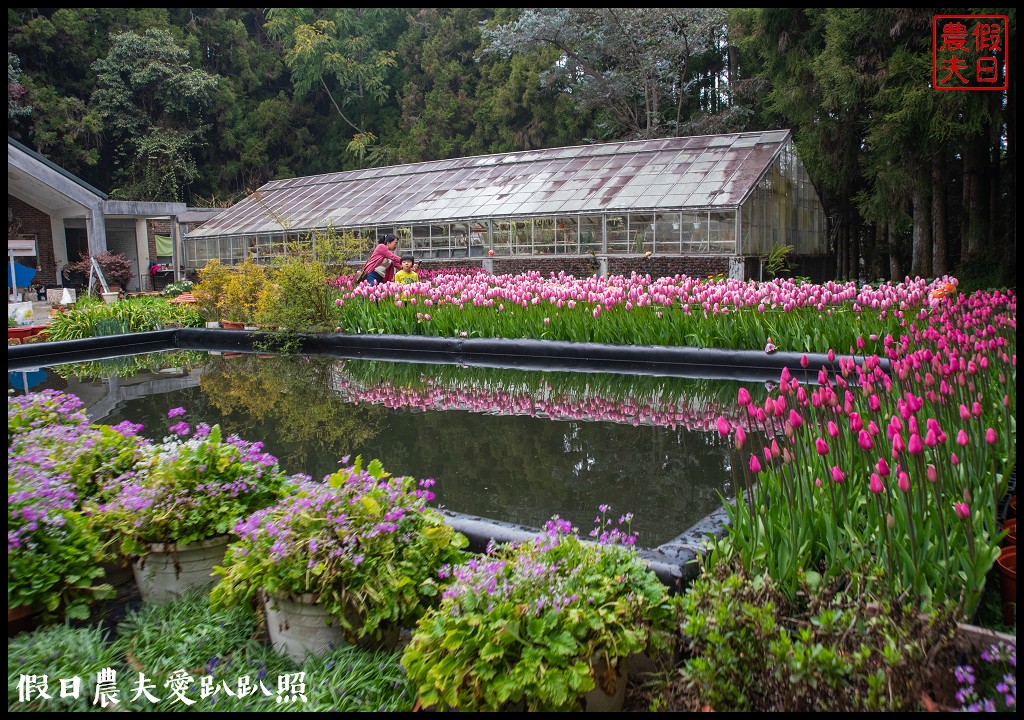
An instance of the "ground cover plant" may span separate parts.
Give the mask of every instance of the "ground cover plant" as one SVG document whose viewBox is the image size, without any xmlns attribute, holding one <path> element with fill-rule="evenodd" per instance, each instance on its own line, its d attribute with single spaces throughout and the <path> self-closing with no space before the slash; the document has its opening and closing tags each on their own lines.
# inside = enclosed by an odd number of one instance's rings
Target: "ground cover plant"
<svg viewBox="0 0 1024 720">
<path fill-rule="evenodd" d="M 185 327 L 203 327 L 203 321 L 198 312 L 189 306 L 170 304 L 166 299 L 155 297 L 130 298 L 109 304 L 84 296 L 65 312 L 59 313 L 51 320 L 47 330 L 47 339 L 53 341 L 66 340 L 158 330 L 170 325 Z"/>
<path fill-rule="evenodd" d="M 164 605 L 131 607 L 115 625 L 76 626 L 59 624 L 19 635 L 9 641 L 8 708 L 14 712 L 66 710 L 76 712 L 123 710 L 142 712 L 402 712 L 411 710 L 416 696 L 395 655 L 342 646 L 298 663 L 265 644 L 259 619 L 245 608 L 211 609 L 207 595 L 193 590 Z M 77 695 L 66 694 L 74 677 L 80 679 Z M 96 693 L 103 672 L 103 694 Z"/>
</svg>

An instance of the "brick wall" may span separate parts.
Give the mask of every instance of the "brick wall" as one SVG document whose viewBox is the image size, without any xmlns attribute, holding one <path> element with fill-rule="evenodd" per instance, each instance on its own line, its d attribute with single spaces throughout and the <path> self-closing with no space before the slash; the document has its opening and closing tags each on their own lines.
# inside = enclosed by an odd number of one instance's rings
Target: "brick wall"
<svg viewBox="0 0 1024 720">
<path fill-rule="evenodd" d="M 21 223 L 17 234 L 36 236 L 37 255 L 34 262 L 40 269 L 33 283 L 43 285 L 56 285 L 57 270 L 49 215 L 8 194 L 8 203 L 9 215 Z M 33 262 L 32 258 L 22 258 L 16 261 L 26 265 Z"/>
</svg>

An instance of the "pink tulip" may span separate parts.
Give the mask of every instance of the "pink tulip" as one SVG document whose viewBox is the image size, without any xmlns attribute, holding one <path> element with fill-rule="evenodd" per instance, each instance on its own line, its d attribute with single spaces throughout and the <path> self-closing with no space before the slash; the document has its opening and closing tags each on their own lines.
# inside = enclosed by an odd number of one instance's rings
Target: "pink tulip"
<svg viewBox="0 0 1024 720">
<path fill-rule="evenodd" d="M 841 469 L 837 466 L 832 466 L 831 472 L 832 480 L 836 483 L 841 483 L 845 480 L 845 476 Z"/>
<path fill-rule="evenodd" d="M 912 455 L 919 455 L 923 453 L 924 449 L 924 445 L 919 434 L 915 433 L 910 435 L 907 450 Z"/>
<path fill-rule="evenodd" d="M 877 473 L 872 473 L 870 477 L 869 489 L 873 493 L 877 495 L 883 491 L 884 487 L 880 477 Z"/>
<path fill-rule="evenodd" d="M 741 387 L 738 392 L 738 401 L 741 406 L 748 406 L 751 402 L 751 397 L 747 389 Z"/>
<path fill-rule="evenodd" d="M 950 453 L 950 461 L 953 466 L 955 466 L 959 465 L 959 461 L 958 456 L 954 453 Z"/>
<path fill-rule="evenodd" d="M 730 433 L 731 429 L 730 423 L 723 417 L 719 416 L 717 419 L 717 427 L 718 431 L 722 437 L 726 436 Z"/>
<path fill-rule="evenodd" d="M 829 421 L 827 424 L 827 432 L 830 438 L 834 439 L 838 436 L 839 432 L 838 428 L 835 422 Z"/>
<path fill-rule="evenodd" d="M 985 439 L 986 443 L 993 446 L 997 441 L 997 435 L 995 430 L 991 427 L 986 430 Z"/>
<path fill-rule="evenodd" d="M 751 473 L 757 474 L 761 471 L 762 467 L 756 455 L 751 455 L 749 466 Z"/>
<path fill-rule="evenodd" d="M 876 464 L 876 468 L 880 476 L 884 477 L 888 477 L 890 473 L 890 468 L 888 463 L 884 458 L 880 458 Z"/>
<path fill-rule="evenodd" d="M 901 470 L 898 474 L 898 480 L 897 484 L 899 488 L 902 492 L 909 492 L 910 488 L 910 483 L 908 474 Z"/>
<path fill-rule="evenodd" d="M 958 445 L 963 446 L 967 446 L 969 443 L 969 438 L 966 432 L 962 428 L 958 432 L 956 441 Z"/>
<path fill-rule="evenodd" d="M 863 422 L 859 414 L 855 412 L 851 412 L 849 416 L 849 427 L 852 432 L 856 432 L 860 431 L 863 427 Z"/>
<path fill-rule="evenodd" d="M 934 465 L 928 464 L 926 468 L 926 476 L 929 481 L 933 483 L 937 482 L 938 478 L 937 470 Z"/>
<path fill-rule="evenodd" d="M 803 421 L 802 417 L 795 409 L 791 409 L 789 413 L 788 419 L 791 426 L 795 429 L 797 429 L 803 425 Z"/>
<path fill-rule="evenodd" d="M 829 449 L 828 445 L 824 439 L 818 436 L 815 441 L 815 445 L 817 453 L 821 456 L 827 455 Z"/>
<path fill-rule="evenodd" d="M 873 441 L 869 433 L 864 430 L 860 430 L 858 437 L 858 442 L 861 448 L 866 451 L 873 449 Z"/>
<path fill-rule="evenodd" d="M 954 509 L 955 513 L 960 519 L 965 520 L 970 517 L 970 511 L 969 507 L 967 503 L 954 503 Z"/>
</svg>

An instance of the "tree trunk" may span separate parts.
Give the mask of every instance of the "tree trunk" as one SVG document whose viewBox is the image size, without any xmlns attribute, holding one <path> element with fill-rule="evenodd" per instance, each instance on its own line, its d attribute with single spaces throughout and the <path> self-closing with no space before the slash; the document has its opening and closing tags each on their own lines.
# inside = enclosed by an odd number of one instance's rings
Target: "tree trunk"
<svg viewBox="0 0 1024 720">
<path fill-rule="evenodd" d="M 928 188 L 928 183 L 922 182 L 916 182 L 912 191 L 912 211 L 913 219 L 912 242 L 912 258 L 910 274 L 916 277 L 928 277 L 931 272 L 931 218 Z"/>
<path fill-rule="evenodd" d="M 944 160 L 940 154 L 933 162 L 931 169 L 932 197 L 931 219 L 932 223 L 932 276 L 940 277 L 949 273 L 945 180 L 945 165 Z"/>
<path fill-rule="evenodd" d="M 987 180 L 986 176 L 988 147 L 983 135 L 969 139 L 964 145 L 964 225 L 962 247 L 962 260 L 969 261 L 981 253 L 988 235 L 987 215 L 989 195 L 987 189 Z"/>
<path fill-rule="evenodd" d="M 880 227 L 884 245 L 889 248 L 889 272 L 890 280 L 897 282 L 903 279 L 904 275 L 900 250 L 897 246 L 887 223 L 881 223 Z"/>
</svg>

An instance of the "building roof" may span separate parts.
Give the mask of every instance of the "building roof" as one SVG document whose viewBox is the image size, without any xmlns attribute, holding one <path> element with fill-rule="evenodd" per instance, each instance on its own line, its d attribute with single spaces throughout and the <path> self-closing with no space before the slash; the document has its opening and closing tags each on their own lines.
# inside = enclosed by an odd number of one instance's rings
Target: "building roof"
<svg viewBox="0 0 1024 720">
<path fill-rule="evenodd" d="M 310 176 L 269 182 L 247 198 L 187 234 L 190 238 L 299 231 L 312 228 L 441 223 L 485 218 L 629 211 L 738 207 L 791 137 L 788 130 L 691 137 L 678 137 L 494 154 Z"/>
</svg>

